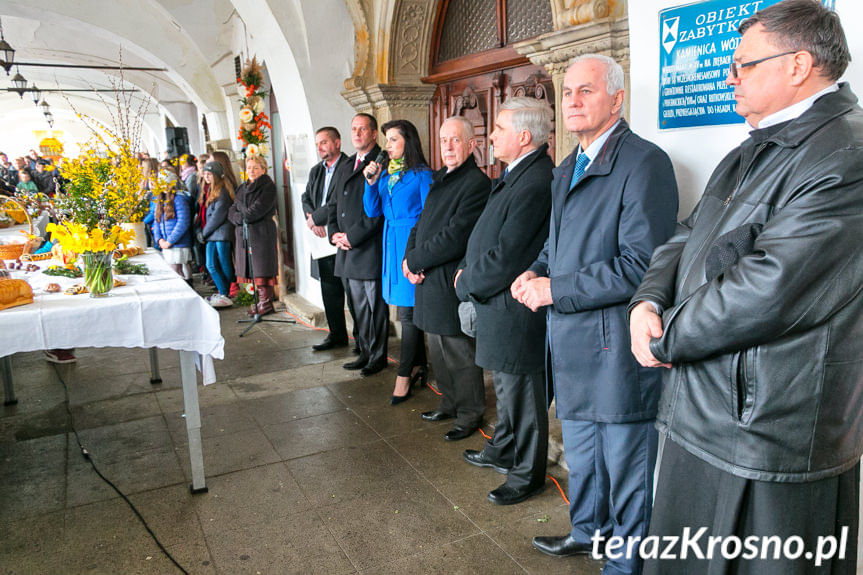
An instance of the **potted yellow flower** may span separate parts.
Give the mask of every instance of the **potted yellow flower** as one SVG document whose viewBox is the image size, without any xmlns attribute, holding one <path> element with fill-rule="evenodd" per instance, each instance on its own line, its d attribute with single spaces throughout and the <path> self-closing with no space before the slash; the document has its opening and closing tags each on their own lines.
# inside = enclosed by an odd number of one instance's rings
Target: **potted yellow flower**
<svg viewBox="0 0 863 575">
<path fill-rule="evenodd" d="M 91 296 L 98 297 L 106 295 L 113 287 L 112 264 L 113 251 L 127 242 L 131 239 L 132 231 L 123 230 L 119 225 L 114 225 L 107 233 L 98 227 L 89 230 L 83 224 L 67 221 L 59 224 L 49 223 L 46 229 L 51 233 L 54 240 L 59 243 L 63 250 L 77 253 L 82 261 L 84 269 L 84 282 Z"/>
</svg>

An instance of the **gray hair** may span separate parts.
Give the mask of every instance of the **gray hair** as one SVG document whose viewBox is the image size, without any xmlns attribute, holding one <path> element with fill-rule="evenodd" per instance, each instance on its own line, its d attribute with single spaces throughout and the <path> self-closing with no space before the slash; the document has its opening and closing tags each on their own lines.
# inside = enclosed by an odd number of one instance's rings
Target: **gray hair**
<svg viewBox="0 0 863 575">
<path fill-rule="evenodd" d="M 475 128 L 470 120 L 463 116 L 456 115 L 448 117 L 441 126 L 441 127 L 448 122 L 454 122 L 460 125 L 462 134 L 465 140 L 475 139 Z"/>
<path fill-rule="evenodd" d="M 624 90 L 624 73 L 622 68 L 618 62 L 609 56 L 601 54 L 583 54 L 573 59 L 568 66 L 567 70 L 572 66 L 577 63 L 584 60 L 594 60 L 604 64 L 606 71 L 606 88 L 609 95 L 613 95 L 619 91 Z"/>
<path fill-rule="evenodd" d="M 517 133 L 526 130 L 531 134 L 532 143 L 538 146 L 547 142 L 552 126 L 553 113 L 548 103 L 544 100 L 526 97 L 512 97 L 504 102 L 500 107 L 500 111 L 507 110 L 512 111 L 512 127 Z"/>
<path fill-rule="evenodd" d="M 851 59 L 844 32 L 838 15 L 816 0 L 786 0 L 759 11 L 739 25 L 738 31 L 741 35 L 758 23 L 762 24 L 766 32 L 771 35 L 772 43 L 782 50 L 806 51 L 813 57 L 813 67 L 822 69 L 821 75 L 831 81 L 837 81 L 845 71 Z"/>
</svg>

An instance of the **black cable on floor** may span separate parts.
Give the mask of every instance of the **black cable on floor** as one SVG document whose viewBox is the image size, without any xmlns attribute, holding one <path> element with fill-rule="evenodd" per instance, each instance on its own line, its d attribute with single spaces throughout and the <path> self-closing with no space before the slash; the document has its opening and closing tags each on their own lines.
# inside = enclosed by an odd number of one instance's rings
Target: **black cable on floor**
<svg viewBox="0 0 863 575">
<path fill-rule="evenodd" d="M 87 460 L 97 475 L 107 484 L 127 503 L 163 554 L 185 575 L 189 574 L 174 558 L 161 543 L 144 518 L 135 506 L 123 492 L 111 481 L 102 474 L 96 466 L 90 454 L 82 444 L 77 430 L 74 424 L 74 417 L 70 409 L 69 395 L 66 383 L 60 374 L 56 366 L 52 364 L 55 372 L 64 389 L 64 400 L 65 408 L 69 417 L 70 425 L 72 431 L 75 437 L 76 442 L 85 460 Z"/>
</svg>

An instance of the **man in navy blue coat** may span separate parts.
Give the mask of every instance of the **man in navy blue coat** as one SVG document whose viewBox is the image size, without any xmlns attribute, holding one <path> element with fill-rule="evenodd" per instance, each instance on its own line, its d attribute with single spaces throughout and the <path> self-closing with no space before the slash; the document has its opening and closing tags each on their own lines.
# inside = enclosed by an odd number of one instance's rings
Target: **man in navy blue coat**
<svg viewBox="0 0 863 575">
<path fill-rule="evenodd" d="M 535 537 L 533 543 L 540 551 L 557 556 L 593 552 L 593 538 L 645 536 L 650 519 L 653 477 L 658 435 L 653 426 L 661 382 L 659 370 L 641 367 L 631 353 L 626 308 L 647 268 L 654 248 L 664 243 L 675 230 L 678 199 L 672 164 L 664 151 L 634 134 L 620 116 L 624 100 L 623 70 L 611 57 L 585 54 L 570 64 L 564 79 L 561 104 L 565 125 L 577 138 L 579 145 L 555 170 L 552 186 L 552 214 L 549 238 L 534 264 L 512 283 L 513 296 L 532 310 L 547 307 L 547 345 L 549 376 L 557 402 L 557 415 L 562 421 L 564 449 L 569 472 L 571 533 L 558 537 Z M 637 556 L 618 555 L 610 549 L 603 574 L 639 573 L 642 565 Z"/>
</svg>

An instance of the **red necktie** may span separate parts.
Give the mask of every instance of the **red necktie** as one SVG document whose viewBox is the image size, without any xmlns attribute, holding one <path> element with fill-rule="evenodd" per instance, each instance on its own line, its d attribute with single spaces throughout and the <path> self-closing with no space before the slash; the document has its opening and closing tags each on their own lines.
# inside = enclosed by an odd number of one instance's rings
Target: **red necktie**
<svg viewBox="0 0 863 575">
<path fill-rule="evenodd" d="M 357 155 L 355 163 L 354 170 L 355 171 L 359 168 L 362 162 L 362 159 Z"/>
</svg>

